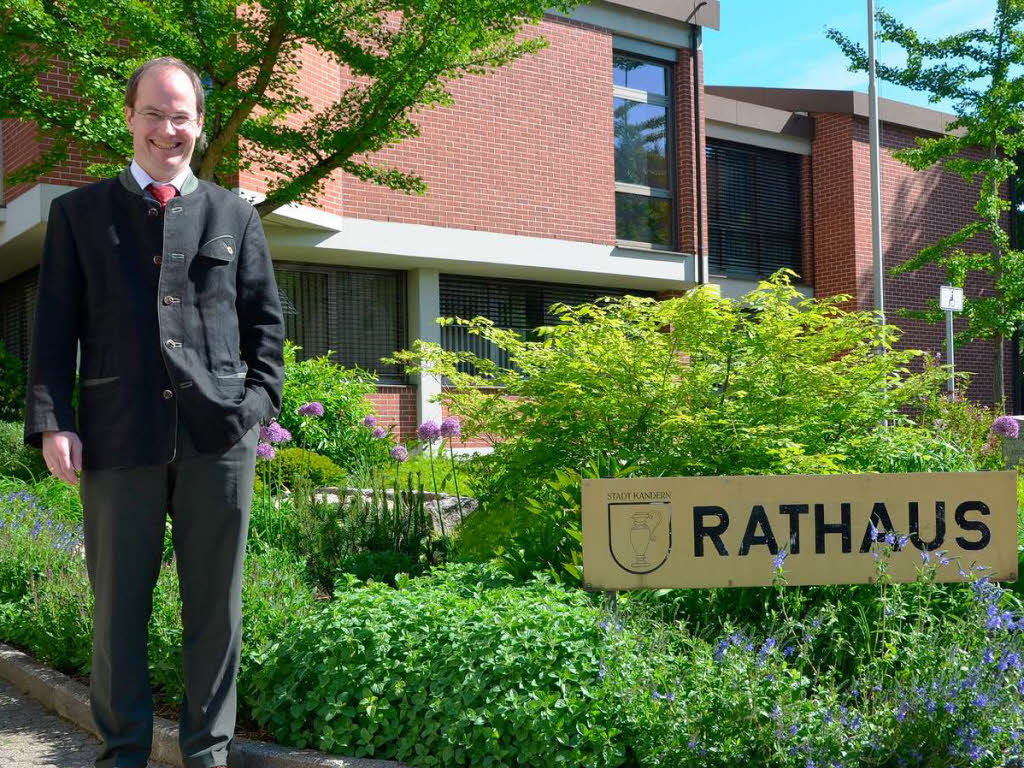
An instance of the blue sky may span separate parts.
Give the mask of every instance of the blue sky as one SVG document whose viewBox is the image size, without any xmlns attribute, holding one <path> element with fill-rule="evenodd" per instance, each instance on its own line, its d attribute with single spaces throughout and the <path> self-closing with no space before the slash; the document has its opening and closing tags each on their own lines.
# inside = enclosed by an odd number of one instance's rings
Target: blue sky
<svg viewBox="0 0 1024 768">
<path fill-rule="evenodd" d="M 825 27 L 835 27 L 866 46 L 867 34 L 867 0 L 791 0 L 775 3 L 758 0 L 721 0 L 721 30 L 705 29 L 703 37 L 706 85 L 739 85 L 786 88 L 817 88 L 867 91 L 867 74 L 848 72 L 848 62 L 836 45 L 825 37 Z M 876 4 L 915 29 L 924 37 L 934 38 L 973 28 L 991 26 L 996 0 L 875 0 Z M 951 112 L 949 103 L 930 104 L 925 94 L 878 81 L 879 96 Z M 888 43 L 875 46 L 879 61 L 896 64 L 905 60 L 896 44 Z"/>
</svg>

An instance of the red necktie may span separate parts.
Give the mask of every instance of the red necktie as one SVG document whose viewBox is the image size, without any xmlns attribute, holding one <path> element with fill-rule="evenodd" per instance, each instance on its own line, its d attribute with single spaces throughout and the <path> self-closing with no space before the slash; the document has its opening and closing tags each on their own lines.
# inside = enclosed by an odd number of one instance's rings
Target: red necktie
<svg viewBox="0 0 1024 768">
<path fill-rule="evenodd" d="M 164 184 L 150 183 L 146 188 L 160 204 L 162 209 L 165 207 L 167 202 L 177 194 L 177 191 L 173 185 L 169 184 Z"/>
</svg>

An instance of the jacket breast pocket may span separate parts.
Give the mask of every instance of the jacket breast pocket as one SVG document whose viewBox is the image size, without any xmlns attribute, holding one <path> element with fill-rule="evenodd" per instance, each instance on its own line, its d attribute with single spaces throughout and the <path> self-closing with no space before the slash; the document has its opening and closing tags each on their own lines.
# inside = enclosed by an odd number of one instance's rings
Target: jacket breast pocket
<svg viewBox="0 0 1024 768">
<path fill-rule="evenodd" d="M 232 264 L 237 252 L 235 237 L 229 234 L 225 234 L 206 239 L 199 247 L 196 258 L 192 262 L 189 272 L 199 304 L 209 306 L 234 301 L 234 278 L 235 274 Z"/>
<path fill-rule="evenodd" d="M 229 234 L 224 234 L 209 239 L 200 246 L 198 252 L 199 256 L 221 262 L 229 262 L 233 260 L 235 256 L 236 250 L 235 237 Z"/>
</svg>

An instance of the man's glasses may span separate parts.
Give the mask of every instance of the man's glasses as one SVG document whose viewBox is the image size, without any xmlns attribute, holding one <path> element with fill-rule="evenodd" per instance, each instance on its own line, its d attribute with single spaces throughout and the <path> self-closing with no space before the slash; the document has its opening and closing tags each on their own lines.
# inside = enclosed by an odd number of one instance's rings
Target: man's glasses
<svg viewBox="0 0 1024 768">
<path fill-rule="evenodd" d="M 184 114 L 179 113 L 168 115 L 153 109 L 133 110 L 134 113 L 150 124 L 155 125 L 161 124 L 165 121 L 169 120 L 172 126 L 177 129 L 183 128 L 191 124 L 196 123 L 197 119 Z"/>
</svg>

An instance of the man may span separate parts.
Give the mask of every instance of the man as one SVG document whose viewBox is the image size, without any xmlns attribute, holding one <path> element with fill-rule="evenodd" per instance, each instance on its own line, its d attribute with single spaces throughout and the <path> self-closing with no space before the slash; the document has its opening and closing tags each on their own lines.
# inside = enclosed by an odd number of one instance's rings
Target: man
<svg viewBox="0 0 1024 768">
<path fill-rule="evenodd" d="M 73 485 L 80 470 L 88 572 L 95 599 L 90 705 L 104 744 L 96 766 L 145 766 L 151 750 L 153 708 L 148 676 L 147 629 L 161 557 L 166 515 L 170 514 L 182 602 L 185 695 L 180 720 L 180 747 L 187 768 L 225 766 L 234 728 L 241 633 L 241 574 L 252 495 L 258 424 L 280 411 L 283 383 L 283 320 L 270 258 L 260 220 L 253 207 L 233 193 L 192 176 L 189 164 L 203 125 L 204 92 L 198 76 L 180 60 L 165 58 L 148 61 L 133 74 L 126 89 L 125 117 L 134 142 L 134 160 L 119 176 L 71 191 L 52 202 L 41 263 L 25 422 L 25 441 L 40 448 L 53 475 Z M 78 344 L 80 381 L 77 424 L 72 404 Z"/>
</svg>

